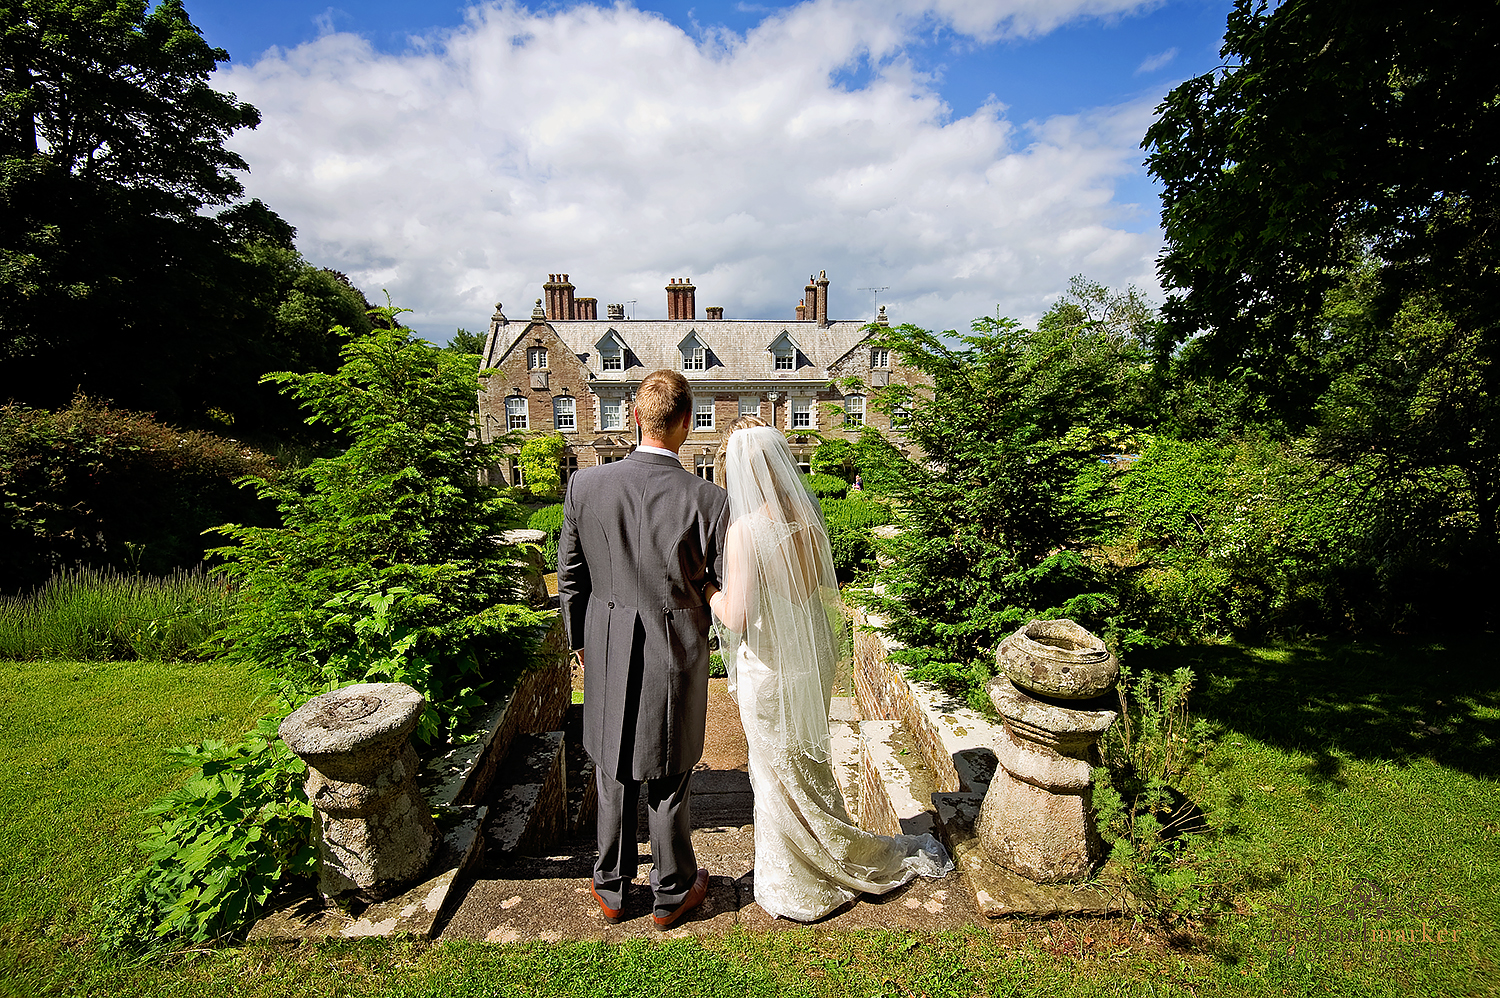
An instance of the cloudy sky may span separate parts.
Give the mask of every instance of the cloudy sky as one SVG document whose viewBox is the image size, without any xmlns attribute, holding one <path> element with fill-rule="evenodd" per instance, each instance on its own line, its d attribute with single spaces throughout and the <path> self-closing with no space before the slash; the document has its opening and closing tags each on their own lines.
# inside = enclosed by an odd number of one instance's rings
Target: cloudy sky
<svg viewBox="0 0 1500 998">
<path fill-rule="evenodd" d="M 387 289 L 415 328 L 440 343 L 456 328 L 483 329 L 497 300 L 512 318 L 527 315 L 549 273 L 568 272 L 580 296 L 627 303 L 636 318 L 664 318 L 667 281 L 685 276 L 696 284 L 698 306 L 723 305 L 727 317 L 790 318 L 809 273 L 827 269 L 833 318 L 870 318 L 877 297 L 895 321 L 962 330 L 976 314 L 1035 319 L 1078 272 L 1117 287 L 1133 282 L 1155 296 L 1160 209 L 1138 145 L 1157 103 L 1175 83 L 1215 67 L 1230 0 L 814 0 L 782 6 L 732 2 L 617 5 L 370 1 L 339 8 L 302 0 L 187 0 L 187 9 L 210 42 L 231 52 L 215 83 L 259 107 L 264 122 L 230 142 L 252 166 L 245 186 L 299 228 L 298 246 L 311 262 L 343 271 L 375 301 Z"/>
</svg>

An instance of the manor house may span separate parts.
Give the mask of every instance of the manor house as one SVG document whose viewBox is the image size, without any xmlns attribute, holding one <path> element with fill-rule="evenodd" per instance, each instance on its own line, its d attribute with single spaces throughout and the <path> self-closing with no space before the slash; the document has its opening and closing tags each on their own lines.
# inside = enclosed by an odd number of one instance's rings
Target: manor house
<svg viewBox="0 0 1500 998">
<path fill-rule="evenodd" d="M 527 321 L 512 321 L 496 306 L 482 355 L 482 368 L 496 371 L 479 382 L 480 423 L 486 440 L 511 432 L 560 432 L 564 437 L 563 480 L 581 468 L 622 459 L 639 441 L 632 415 L 635 389 L 646 374 L 663 367 L 682 371 L 694 389 L 694 429 L 679 453 L 684 468 L 715 481 L 715 460 L 725 430 L 740 414 L 755 414 L 784 430 L 804 471 L 820 440 L 812 434 L 855 440 L 865 424 L 885 432 L 904 451 L 899 410 L 889 418 L 869 404 L 886 385 L 917 382 L 919 376 L 901 367 L 890 351 L 871 346 L 868 322 L 828 319 L 828 280 L 825 272 L 808 282 L 792 320 L 724 319 L 721 307 L 707 307 L 704 319 L 697 316 L 694 285 L 685 278 L 667 284 L 667 320 L 627 320 L 624 305 L 608 304 L 604 320 L 597 318 L 597 299 L 577 297 L 568 274 L 552 274 Z M 512 485 L 523 484 L 517 459 L 505 471 Z M 863 387 L 843 390 L 837 383 L 856 377 Z M 883 305 L 875 322 L 886 325 Z"/>
</svg>

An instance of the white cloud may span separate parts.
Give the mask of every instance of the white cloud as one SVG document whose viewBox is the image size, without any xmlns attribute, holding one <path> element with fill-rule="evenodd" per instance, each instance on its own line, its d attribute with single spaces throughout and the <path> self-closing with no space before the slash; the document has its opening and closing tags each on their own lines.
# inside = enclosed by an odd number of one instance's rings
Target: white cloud
<svg viewBox="0 0 1500 998">
<path fill-rule="evenodd" d="M 1165 51 L 1149 57 L 1142 62 L 1135 72 L 1138 75 L 1153 72 L 1165 66 L 1174 60 L 1178 54 L 1178 48 L 1174 47 Z"/>
<path fill-rule="evenodd" d="M 217 84 L 259 107 L 264 123 L 231 143 L 253 166 L 245 186 L 299 228 L 298 245 L 312 262 L 344 271 L 375 300 L 386 287 L 417 329 L 441 342 L 459 325 L 480 331 L 498 299 L 512 318 L 527 314 L 549 272 L 569 272 L 580 294 L 608 303 L 635 299 L 637 317 L 664 317 L 666 281 L 686 275 L 698 285 L 698 306 L 723 305 L 729 317 L 789 317 L 809 272 L 828 269 L 834 317 L 868 317 L 872 298 L 858 288 L 882 285 L 893 321 L 960 330 L 978 314 L 1037 315 L 1078 271 L 1110 284 L 1153 285 L 1158 232 L 1129 232 L 1132 208 L 1113 201 L 1115 183 L 1136 169 L 1153 99 L 1018 128 L 995 102 L 958 119 L 901 53 L 916 21 L 880 0 L 812 0 L 773 14 L 746 35 L 713 34 L 697 41 L 661 17 L 621 5 L 535 12 L 509 4 L 473 8 L 464 26 L 400 55 L 382 54 L 356 36 L 340 32 L 220 73 Z M 930 13 L 973 35 L 1044 31 L 1066 16 L 1092 16 L 1124 9 L 1126 0 L 1063 4 L 937 1 Z M 832 82 L 834 72 L 867 57 L 876 68 L 865 86 L 850 91 Z"/>
</svg>

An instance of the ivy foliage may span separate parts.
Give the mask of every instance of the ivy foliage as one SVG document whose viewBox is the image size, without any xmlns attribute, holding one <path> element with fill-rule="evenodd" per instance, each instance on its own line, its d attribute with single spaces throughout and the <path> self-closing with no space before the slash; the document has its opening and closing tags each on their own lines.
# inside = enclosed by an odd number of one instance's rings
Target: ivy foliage
<svg viewBox="0 0 1500 998">
<path fill-rule="evenodd" d="M 530 437 L 523 443 L 519 452 L 519 459 L 526 487 L 534 496 L 554 498 L 561 494 L 561 475 L 560 460 L 566 446 L 566 439 L 559 433 L 548 433 Z"/>
</svg>

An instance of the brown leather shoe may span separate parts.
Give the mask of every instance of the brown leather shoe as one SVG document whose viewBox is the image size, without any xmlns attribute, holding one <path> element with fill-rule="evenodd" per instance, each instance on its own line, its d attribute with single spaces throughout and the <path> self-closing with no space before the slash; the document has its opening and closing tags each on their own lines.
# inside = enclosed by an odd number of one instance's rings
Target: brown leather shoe
<svg viewBox="0 0 1500 998">
<path fill-rule="evenodd" d="M 653 914 L 652 918 L 658 930 L 668 930 L 690 911 L 702 904 L 706 896 L 710 872 L 705 868 L 700 868 L 694 883 L 684 900 L 673 912 L 666 916 L 660 916 Z"/>
<path fill-rule="evenodd" d="M 623 919 L 623 894 L 622 898 L 622 907 L 618 909 L 608 906 L 591 881 L 590 889 L 606 921 L 612 924 L 619 924 Z"/>
</svg>

